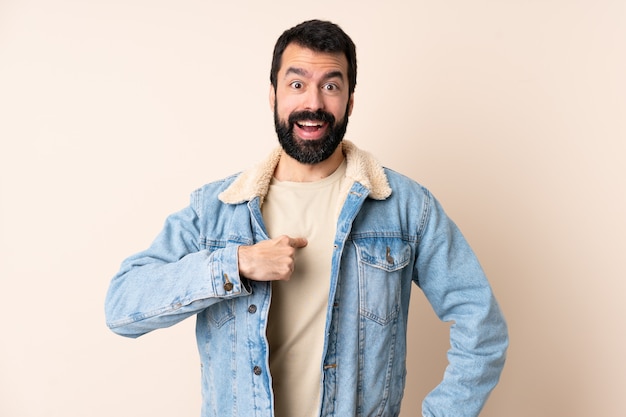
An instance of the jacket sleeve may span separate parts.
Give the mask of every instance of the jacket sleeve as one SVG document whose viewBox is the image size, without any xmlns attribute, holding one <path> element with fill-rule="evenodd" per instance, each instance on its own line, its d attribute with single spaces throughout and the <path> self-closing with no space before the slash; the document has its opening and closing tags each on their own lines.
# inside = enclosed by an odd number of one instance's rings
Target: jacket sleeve
<svg viewBox="0 0 626 417">
<path fill-rule="evenodd" d="M 442 381 L 424 400 L 422 410 L 424 417 L 477 417 L 498 381 L 504 364 L 508 342 L 508 332 L 506 323 L 486 277 L 475 255 L 457 227 L 446 215 L 437 201 L 428 194 L 426 220 L 419 245 L 416 267 L 417 281 L 438 317 L 444 322 L 453 322 L 450 331 L 450 349 L 448 353 L 448 364 Z"/>
<path fill-rule="evenodd" d="M 117 334 L 130 337 L 137 337 L 158 328 L 168 327 L 222 300 L 250 294 L 249 290 L 239 277 L 237 253 L 238 246 L 228 246 L 213 251 L 199 247 L 200 235 L 200 221 L 192 199 L 192 205 L 185 209 L 168 217 L 163 229 L 148 249 L 132 256 L 123 261 L 120 270 L 112 279 L 105 299 L 105 314 L 108 327 Z"/>
</svg>

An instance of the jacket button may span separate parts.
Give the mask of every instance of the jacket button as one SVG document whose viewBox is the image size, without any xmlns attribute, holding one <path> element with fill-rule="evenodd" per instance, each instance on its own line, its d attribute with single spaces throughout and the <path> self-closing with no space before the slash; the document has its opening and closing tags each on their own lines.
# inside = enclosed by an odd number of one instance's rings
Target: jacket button
<svg viewBox="0 0 626 417">
<path fill-rule="evenodd" d="M 261 367 L 257 366 L 256 365 L 253 369 L 254 374 L 258 376 L 261 375 L 262 371 Z"/>
<path fill-rule="evenodd" d="M 234 286 L 229 279 L 228 274 L 224 273 L 223 276 L 225 283 L 223 286 L 224 290 L 227 292 L 231 291 L 232 290 Z"/>
<path fill-rule="evenodd" d="M 248 312 L 252 314 L 256 313 L 257 309 L 257 306 L 253 304 L 248 307 Z"/>
</svg>

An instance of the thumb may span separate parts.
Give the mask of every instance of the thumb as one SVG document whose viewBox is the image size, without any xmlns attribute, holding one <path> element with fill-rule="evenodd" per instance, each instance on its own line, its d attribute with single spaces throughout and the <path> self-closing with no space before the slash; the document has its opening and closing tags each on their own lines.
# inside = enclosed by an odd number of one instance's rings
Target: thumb
<svg viewBox="0 0 626 417">
<path fill-rule="evenodd" d="M 294 248 L 301 248 L 305 247 L 308 243 L 307 239 L 303 237 L 298 237 L 294 238 L 290 238 L 289 241 L 289 245 Z"/>
</svg>

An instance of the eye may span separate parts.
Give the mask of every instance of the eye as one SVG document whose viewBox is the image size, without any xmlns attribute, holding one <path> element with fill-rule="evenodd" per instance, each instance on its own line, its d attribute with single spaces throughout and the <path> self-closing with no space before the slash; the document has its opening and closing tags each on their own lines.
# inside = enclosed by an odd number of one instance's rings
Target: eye
<svg viewBox="0 0 626 417">
<path fill-rule="evenodd" d="M 329 91 L 334 91 L 338 89 L 338 87 L 336 84 L 332 83 L 328 83 L 323 86 L 323 88 L 324 90 Z"/>
<path fill-rule="evenodd" d="M 299 89 L 303 88 L 303 83 L 299 81 L 294 81 L 290 83 L 290 86 L 295 89 Z"/>
</svg>

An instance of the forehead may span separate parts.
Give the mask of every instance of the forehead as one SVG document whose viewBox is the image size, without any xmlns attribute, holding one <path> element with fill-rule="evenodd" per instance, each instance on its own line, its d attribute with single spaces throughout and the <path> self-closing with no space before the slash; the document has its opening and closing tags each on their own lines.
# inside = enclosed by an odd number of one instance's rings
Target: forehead
<svg viewBox="0 0 626 417">
<path fill-rule="evenodd" d="M 279 76 L 285 76 L 288 70 L 295 68 L 305 70 L 311 74 L 319 72 L 324 73 L 331 71 L 340 71 L 345 79 L 347 75 L 348 65 L 345 55 L 341 52 L 334 53 L 320 52 L 304 47 L 294 43 L 290 43 L 286 48 L 283 53 L 281 61 L 281 66 L 279 70 Z"/>
</svg>

